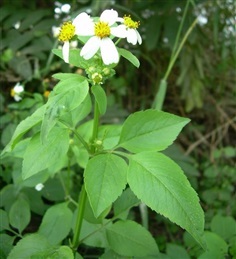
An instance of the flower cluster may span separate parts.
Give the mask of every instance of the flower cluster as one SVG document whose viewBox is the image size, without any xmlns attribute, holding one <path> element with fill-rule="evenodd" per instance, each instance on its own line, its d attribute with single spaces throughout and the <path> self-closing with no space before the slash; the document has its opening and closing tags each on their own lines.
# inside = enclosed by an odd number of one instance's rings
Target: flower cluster
<svg viewBox="0 0 236 259">
<path fill-rule="evenodd" d="M 112 9 L 103 11 L 101 15 L 98 19 L 92 18 L 85 12 L 81 13 L 71 22 L 65 22 L 62 26 L 58 37 L 60 41 L 64 42 L 62 49 L 63 60 L 67 63 L 69 62 L 69 44 L 70 40 L 76 36 L 89 36 L 89 38 L 85 44 L 82 48 L 80 54 L 83 58 L 87 60 L 91 58 L 100 50 L 102 60 L 105 65 L 109 65 L 113 63 L 118 63 L 119 59 L 119 54 L 115 44 L 113 41 L 113 37 L 122 38 L 126 38 L 128 42 L 134 45 L 138 43 L 141 44 L 142 40 L 140 35 L 137 29 L 139 27 L 140 23 L 132 20 L 130 16 L 125 16 L 122 18 L 118 17 L 117 11 Z"/>
<path fill-rule="evenodd" d="M 13 97 L 15 101 L 20 102 L 18 101 L 22 100 L 22 97 L 21 96 L 24 91 L 24 86 L 19 83 L 18 83 L 14 86 L 15 87 L 11 89 L 11 93 L 10 93 L 12 97 Z"/>
</svg>

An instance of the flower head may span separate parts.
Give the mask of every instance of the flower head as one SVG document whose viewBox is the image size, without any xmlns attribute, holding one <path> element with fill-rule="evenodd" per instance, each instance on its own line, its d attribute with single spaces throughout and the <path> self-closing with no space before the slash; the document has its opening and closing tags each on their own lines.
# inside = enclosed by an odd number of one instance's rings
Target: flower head
<svg viewBox="0 0 236 259">
<path fill-rule="evenodd" d="M 23 91 L 24 93 L 24 89 L 23 85 L 20 85 L 20 83 L 18 83 L 14 86 L 15 87 L 11 89 L 11 94 L 10 92 L 11 96 L 16 100 L 14 101 L 18 101 L 16 102 L 20 101 L 22 99 L 21 94 Z"/>
<path fill-rule="evenodd" d="M 60 34 L 59 32 L 58 39 L 63 42 L 64 42 L 62 49 L 62 53 L 64 61 L 67 63 L 69 63 L 69 55 L 70 41 L 74 36 L 80 34 L 78 33 L 83 32 L 84 24 L 84 19 L 87 19 L 89 16 L 85 13 L 80 13 L 73 21 L 73 22 L 70 21 L 64 22 L 60 29 Z"/>
<path fill-rule="evenodd" d="M 35 190 L 40 191 L 44 188 L 44 185 L 41 183 L 40 183 L 35 186 Z"/>
<path fill-rule="evenodd" d="M 115 10 L 111 9 L 112 10 L 104 10 L 97 22 L 87 19 L 86 23 L 86 27 L 84 31 L 80 31 L 80 36 L 91 36 L 82 49 L 80 54 L 83 58 L 87 60 L 91 58 L 100 50 L 102 59 L 104 64 L 108 65 L 114 63 L 118 63 L 119 59 L 119 55 L 114 43 L 110 37 L 113 36 L 121 38 L 126 38 L 126 32 L 123 27 L 117 26 L 113 26 L 118 20 L 118 14 Z"/>
<path fill-rule="evenodd" d="M 142 39 L 137 29 L 139 27 L 140 23 L 139 21 L 133 21 L 130 16 L 131 15 L 127 16 L 126 15 L 122 18 L 118 20 L 121 21 L 126 30 L 127 34 L 127 41 L 132 44 L 135 45 L 137 44 L 137 41 L 140 45 L 142 43 Z"/>
</svg>

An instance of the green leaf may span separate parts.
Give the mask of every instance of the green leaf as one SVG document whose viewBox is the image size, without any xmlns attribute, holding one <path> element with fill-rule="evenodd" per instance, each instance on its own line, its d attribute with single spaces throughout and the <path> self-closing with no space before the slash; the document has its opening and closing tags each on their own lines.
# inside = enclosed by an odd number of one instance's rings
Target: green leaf
<svg viewBox="0 0 236 259">
<path fill-rule="evenodd" d="M 13 227 L 18 229 L 20 233 L 24 230 L 27 225 L 29 224 L 31 216 L 30 211 L 30 207 L 26 200 L 22 197 L 18 197 L 18 198 L 13 204 L 9 212 L 9 221 L 11 225 Z"/>
<path fill-rule="evenodd" d="M 15 237 L 16 236 L 10 236 L 4 233 L 0 234 L 0 258 L 3 259 L 8 258 L 7 256 L 13 248 L 13 244 Z"/>
<path fill-rule="evenodd" d="M 225 217 L 220 215 L 215 215 L 217 216 L 214 216 L 211 222 L 211 230 L 220 236 L 225 240 L 229 239 L 235 235 L 236 235 L 236 222 L 234 218 L 227 216 L 229 217 Z"/>
<path fill-rule="evenodd" d="M 164 112 L 150 109 L 150 110 L 143 111 L 137 112 L 129 116 L 124 123 L 121 133 L 120 140 L 118 146 L 126 149 L 131 152 L 154 151 L 160 151 L 165 149 L 172 144 L 182 129 L 190 120 L 186 118 L 184 118 Z"/>
<path fill-rule="evenodd" d="M 73 215 L 70 209 L 68 208 L 66 203 L 61 203 L 63 204 L 58 204 L 51 207 L 47 210 L 44 216 L 41 224 L 39 228 L 38 233 L 46 237 L 50 244 L 55 245 L 60 243 L 69 233 L 71 228 L 72 220 Z"/>
<path fill-rule="evenodd" d="M 121 125 L 101 125 L 99 128 L 98 137 L 101 141 L 102 139 L 102 144 L 105 150 L 112 149 L 118 144 L 122 127 Z"/>
<path fill-rule="evenodd" d="M 118 48 L 118 50 L 119 54 L 129 61 L 131 63 L 136 67 L 139 68 L 140 64 L 139 60 L 129 51 L 125 49 L 121 48 Z"/>
<path fill-rule="evenodd" d="M 95 224 L 90 223 L 85 220 L 83 220 L 83 222 L 81 230 L 80 241 L 89 246 L 96 247 L 100 247 L 104 248 L 109 246 L 107 240 L 105 229 L 103 226 L 106 224 L 111 225 L 111 223 L 107 223 L 108 221 L 105 220 L 102 224 Z"/>
<path fill-rule="evenodd" d="M 57 166 L 56 165 L 66 154 L 68 150 L 69 146 L 69 133 L 67 129 L 55 127 L 50 132 L 46 141 L 46 143 L 42 144 L 39 133 L 32 137 L 26 150 L 24 156 L 22 171 L 22 177 L 24 180 L 53 165 Z"/>
<path fill-rule="evenodd" d="M 47 238 L 41 235 L 37 234 L 30 234 L 25 237 L 18 242 L 11 252 L 8 257 L 8 259 L 17 259 L 15 258 L 27 259 L 31 258 L 31 256 L 37 253 L 45 250 L 49 248 L 50 248 L 50 244 L 48 243 Z"/>
<path fill-rule="evenodd" d="M 80 50 L 78 49 L 71 49 L 69 53 L 69 63 L 74 66 L 82 68 L 86 68 L 87 67 L 87 63 L 88 63 L 85 59 L 80 56 Z M 56 55 L 62 59 L 63 59 L 62 52 L 62 50 L 58 49 L 53 49 L 52 52 Z"/>
<path fill-rule="evenodd" d="M 61 246 L 57 248 L 53 247 L 49 249 L 42 252 L 37 253 L 31 256 L 30 259 L 44 259 L 42 258 L 49 259 L 74 259 L 74 256 L 72 250 L 67 246 Z"/>
<path fill-rule="evenodd" d="M 78 74 L 70 73 L 57 73 L 51 76 L 54 78 L 62 81 L 64 80 L 71 79 L 73 79 L 71 78 L 78 80 L 80 80 L 81 83 L 83 81 L 87 79 L 85 77 Z M 66 88 L 65 89 L 66 91 Z"/>
<path fill-rule="evenodd" d="M 157 245 L 154 239 L 148 231 L 143 227 L 134 221 L 130 221 L 118 221 L 111 226 L 106 228 L 108 242 L 111 248 L 117 253 L 124 256 L 135 256 L 142 257 L 150 255 L 157 255 L 159 252 Z"/>
<path fill-rule="evenodd" d="M 205 240 L 206 240 L 207 248 L 208 250 L 202 254 L 197 258 L 202 259 L 214 258 L 218 259 L 225 258 L 225 254 L 226 255 L 228 250 L 228 246 L 224 240 L 221 237 L 214 233 L 206 231 L 204 234 Z"/>
<path fill-rule="evenodd" d="M 170 259 L 176 259 L 177 257 L 183 259 L 190 259 L 190 257 L 185 249 L 181 246 L 173 244 L 167 244 L 166 251 L 166 252 Z"/>
<path fill-rule="evenodd" d="M 97 217 L 108 207 L 112 204 L 122 192 L 127 182 L 126 177 L 127 169 L 127 165 L 125 161 L 121 158 L 115 155 L 111 154 L 102 154 L 94 157 L 90 159 L 85 170 L 85 186 L 91 206 L 93 210 L 95 216 Z"/>
<path fill-rule="evenodd" d="M 199 203 L 199 198 L 187 179 L 180 167 L 172 160 L 161 153 L 151 152 L 143 152 L 130 157 L 128 173 L 128 183 L 131 189 L 137 197 L 145 203 L 152 209 L 168 218 L 173 222 L 185 229 L 204 247 L 206 247 L 202 238 L 204 226 L 204 214 Z"/>
<path fill-rule="evenodd" d="M 3 153 L 8 152 L 10 152 L 19 141 L 23 135 L 33 127 L 38 124 L 42 120 L 45 110 L 46 106 L 44 105 L 37 110 L 30 116 L 25 119 L 26 120 L 21 121 L 19 125 L 18 125 L 10 142 L 5 148 L 3 151 Z"/>
<path fill-rule="evenodd" d="M 41 134 L 42 142 L 45 142 L 47 137 L 49 133 L 61 116 L 69 113 L 76 108 L 83 102 L 87 95 L 89 89 L 87 80 L 80 81 L 83 80 L 79 77 L 72 78 L 64 80 L 58 83 L 53 92 L 56 95 L 50 95 L 48 101 L 46 105 L 46 111 L 43 120 L 41 130 Z"/>
<path fill-rule="evenodd" d="M 99 85 L 93 85 L 91 88 L 91 90 L 93 94 L 98 105 L 99 111 L 101 115 L 105 114 L 107 107 L 107 99 L 106 94 L 103 88 Z"/>
<path fill-rule="evenodd" d="M 126 217 L 130 209 L 131 208 L 138 205 L 140 202 L 139 200 L 134 194 L 130 188 L 127 188 L 117 200 L 115 201 L 114 206 L 114 212 L 115 216 L 123 219 L 123 217 L 124 215 L 126 219 Z"/>
<path fill-rule="evenodd" d="M 3 229 L 7 229 L 11 228 L 9 226 L 8 216 L 6 212 L 7 211 L 5 211 L 1 209 L 0 210 L 0 224 L 1 222 L 0 227 L 0 231 L 5 230 Z"/>
</svg>

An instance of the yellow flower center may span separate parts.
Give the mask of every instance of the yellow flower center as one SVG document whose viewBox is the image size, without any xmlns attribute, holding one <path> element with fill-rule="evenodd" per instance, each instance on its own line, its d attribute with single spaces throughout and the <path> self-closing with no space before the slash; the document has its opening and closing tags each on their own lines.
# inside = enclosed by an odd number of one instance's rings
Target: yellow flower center
<svg viewBox="0 0 236 259">
<path fill-rule="evenodd" d="M 67 21 L 69 22 L 64 22 L 62 26 L 61 27 L 60 32 L 58 38 L 61 41 L 66 42 L 64 41 L 69 41 L 75 34 L 75 27 L 72 23 L 71 21 Z"/>
<path fill-rule="evenodd" d="M 108 24 L 108 23 L 100 21 L 99 22 L 95 24 L 95 34 L 97 37 L 104 38 L 110 36 L 110 28 Z"/>
<path fill-rule="evenodd" d="M 130 16 L 131 15 L 127 16 L 125 14 L 124 19 L 124 23 L 126 27 L 133 29 L 137 29 L 139 27 L 140 23 L 139 21 L 133 21 Z"/>
<path fill-rule="evenodd" d="M 11 89 L 10 95 L 13 97 L 16 95 L 16 91 L 15 93 L 14 89 Z"/>
</svg>

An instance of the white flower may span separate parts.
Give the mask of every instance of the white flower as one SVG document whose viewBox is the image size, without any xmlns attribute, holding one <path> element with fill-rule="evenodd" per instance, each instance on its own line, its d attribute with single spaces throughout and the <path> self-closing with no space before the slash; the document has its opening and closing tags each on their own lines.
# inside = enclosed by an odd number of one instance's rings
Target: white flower
<svg viewBox="0 0 236 259">
<path fill-rule="evenodd" d="M 23 98 L 20 96 L 23 91 L 24 93 L 24 88 L 22 84 L 21 86 L 19 82 L 14 86 L 15 87 L 11 89 L 11 95 L 15 100 L 16 101 L 18 102 L 19 101 Z"/>
<path fill-rule="evenodd" d="M 70 42 L 69 42 L 76 34 L 77 36 L 80 31 L 80 28 L 83 33 L 83 29 L 85 26 L 84 20 L 88 21 L 87 20 L 87 16 L 89 16 L 85 13 L 81 13 L 72 21 L 74 22 L 69 21 L 62 24 L 58 38 L 60 41 L 64 42 L 62 49 L 62 53 L 64 61 L 67 63 L 69 63 L 69 54 Z"/>
<path fill-rule="evenodd" d="M 126 38 L 126 31 L 121 25 L 117 26 L 113 26 L 118 20 L 118 14 L 115 10 L 111 9 L 112 10 L 107 10 L 103 11 L 100 17 L 98 22 L 93 22 L 87 14 L 87 19 L 84 15 L 86 25 L 83 30 L 79 31 L 78 35 L 85 36 L 92 36 L 86 43 L 82 49 L 80 54 L 83 58 L 87 60 L 93 57 L 98 51 L 100 49 L 103 62 L 107 65 L 114 63 L 118 63 L 119 59 L 119 55 L 115 45 L 110 36 L 113 36 L 121 38 Z"/>
<path fill-rule="evenodd" d="M 44 187 L 45 186 L 41 183 L 40 183 L 36 185 L 35 188 L 37 191 L 41 191 Z"/>
<path fill-rule="evenodd" d="M 140 22 L 133 21 L 130 16 L 124 16 L 124 18 L 119 18 L 119 21 L 123 23 L 123 25 L 122 25 L 126 31 L 127 37 L 127 41 L 132 44 L 135 45 L 137 44 L 137 41 L 140 45 L 142 42 L 142 38 L 137 30 L 138 26 L 139 28 Z"/>
</svg>

